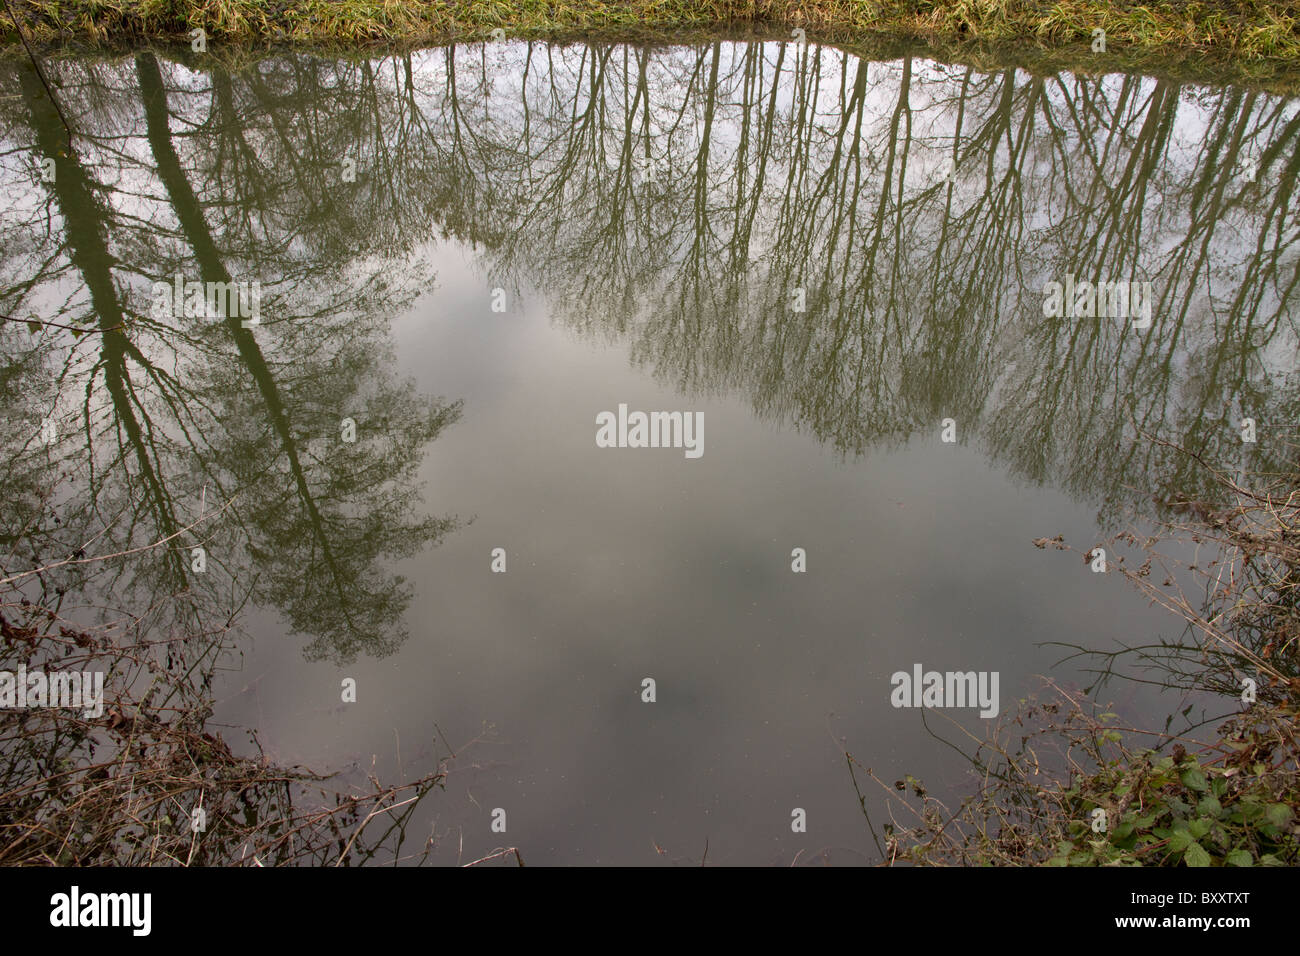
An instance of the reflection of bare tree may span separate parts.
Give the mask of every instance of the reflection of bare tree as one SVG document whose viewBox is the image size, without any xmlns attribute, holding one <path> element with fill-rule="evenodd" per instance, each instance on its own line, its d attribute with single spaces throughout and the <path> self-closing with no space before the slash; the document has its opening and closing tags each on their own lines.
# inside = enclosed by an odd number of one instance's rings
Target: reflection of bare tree
<svg viewBox="0 0 1300 956">
<path fill-rule="evenodd" d="M 846 454 L 933 433 L 944 416 L 1020 475 L 1115 504 L 1132 488 L 1200 488 L 1185 462 L 1134 438 L 1137 427 L 1220 461 L 1238 460 L 1238 417 L 1276 418 L 1295 334 L 1288 310 L 1296 292 L 1295 148 L 1300 122 L 1294 103 L 1234 90 L 1194 90 L 1133 76 L 1036 78 L 918 62 L 871 63 L 822 47 L 713 44 L 682 50 L 533 44 L 432 50 L 349 64 L 287 55 L 238 72 L 186 76 L 143 55 L 129 65 L 61 68 L 88 145 L 57 189 L 63 238 L 6 250 L 0 305 L 101 327 L 93 347 L 49 333 L 49 349 L 14 354 L 11 376 L 52 368 L 80 389 L 92 368 L 106 388 L 82 419 L 121 434 L 135 499 L 97 478 L 95 501 L 142 501 L 149 531 L 188 524 L 205 485 L 235 504 L 228 548 L 240 539 L 259 571 L 258 587 L 300 626 L 314 619 L 337 653 L 387 646 L 391 628 L 362 626 L 361 606 L 377 606 L 391 623 L 402 603 L 399 583 L 374 569 L 449 525 L 414 520 L 408 479 L 421 447 L 455 416 L 456 406 L 426 405 L 381 375 L 387 315 L 422 290 L 418 245 L 439 232 L 474 244 L 495 284 L 529 283 L 544 290 L 566 323 L 589 334 L 630 341 L 634 359 L 687 393 L 742 391 L 761 415 L 807 430 Z M 233 323 L 163 322 L 143 313 L 147 283 L 179 270 L 202 279 L 259 278 L 268 292 L 267 329 L 254 333 Z M 1041 288 L 1064 275 L 1151 282 L 1157 297 L 1151 329 L 1137 333 L 1120 320 L 1043 319 Z M 344 448 L 334 437 L 344 414 L 359 420 L 363 442 Z M 10 443 L 29 441 L 49 389 L 33 408 Z M 372 489 L 367 522 L 343 504 Z M 246 559 L 230 557 L 228 572 L 252 587 Z M 1255 450 L 1254 468 L 1275 467 L 1267 442 Z M 8 216 L 25 227 L 41 210 L 24 207 Z M 342 178 L 342 160 L 355 161 L 356 182 Z M 1241 174 L 1248 159 L 1257 162 L 1257 184 Z"/>
<path fill-rule="evenodd" d="M 269 433 L 264 443 L 238 440 L 232 449 L 215 448 L 219 460 L 239 462 L 246 479 L 240 486 L 249 500 L 238 512 L 246 516 L 253 551 L 275 558 L 259 562 L 265 595 L 286 613 L 296 630 L 317 635 L 309 653 L 351 657 L 359 650 L 383 654 L 395 649 L 403 634 L 401 619 L 409 593 L 403 582 L 380 568 L 383 555 L 406 555 L 450 529 L 452 523 L 428 518 L 412 522 L 414 491 L 407 481 L 423 449 L 458 413 L 458 406 L 425 407 L 406 390 L 386 384 L 376 364 L 382 357 L 372 342 L 358 349 L 356 339 L 342 339 L 331 353 L 329 375 L 301 376 L 283 386 L 251 329 L 242 327 L 239 317 L 226 317 L 224 327 L 237 352 L 242 372 L 252 380 Z M 204 281 L 228 283 L 232 279 L 171 142 L 165 93 L 156 60 L 148 54 L 135 59 L 150 144 L 159 175 Z M 334 467 L 309 468 L 292 420 L 299 413 L 312 420 L 306 434 L 331 434 L 344 416 L 320 402 L 322 388 L 336 389 L 348 382 L 356 383 L 343 396 L 348 416 L 362 421 L 363 438 L 355 452 L 333 456 Z M 285 463 L 291 494 L 257 474 L 281 458 Z M 221 404 L 250 390 L 222 375 Z M 246 402 L 228 406 L 232 415 L 247 415 Z M 308 395 L 309 403 L 295 402 L 289 388 Z M 239 434 L 232 422 L 222 435 Z M 296 363 L 301 361 L 302 350 L 293 349 Z M 358 395 L 358 387 L 371 389 L 370 395 Z"/>
<path fill-rule="evenodd" d="M 82 444 L 61 446 L 69 477 L 84 457 L 90 494 L 61 509 L 59 541 L 65 554 L 96 534 L 99 553 L 168 540 L 136 560 L 97 565 L 94 573 L 119 601 L 136 588 L 145 607 L 156 594 L 230 586 L 281 608 L 295 630 L 314 636 L 308 655 L 349 659 L 360 651 L 383 655 L 401 643 L 409 586 L 385 566 L 453 529 L 453 521 L 421 515 L 413 475 L 428 443 L 459 415 L 459 405 L 426 400 L 387 373 L 386 312 L 397 300 L 378 280 L 340 288 L 335 263 L 321 248 L 307 256 L 262 210 L 272 206 L 291 230 L 301 229 L 292 188 L 319 186 L 290 166 L 288 181 L 266 173 L 281 168 L 273 152 L 248 149 L 228 78 L 217 78 L 212 91 L 216 156 L 235 156 L 238 175 L 217 208 L 231 240 L 214 231 L 175 146 L 161 70 L 147 53 L 134 62 L 144 131 L 136 137 L 164 189 L 142 236 L 130 198 L 99 187 L 81 156 L 59 148 L 50 123 L 52 108 L 27 75 L 20 75 L 37 152 L 56 160 L 56 175 L 49 187 L 62 234 L 50 260 L 65 252 L 87 293 L 54 314 L 72 333 L 51 332 L 43 344 L 46 364 L 62 354 L 58 391 L 84 393 L 83 409 L 64 416 L 81 422 Z M 274 291 L 266 321 L 275 356 L 234 316 L 221 321 L 161 318 L 149 312 L 150 285 L 176 271 L 198 281 L 263 280 Z M 187 531 L 200 509 L 214 510 L 223 500 L 234 504 L 198 536 Z M 192 573 L 189 547 L 201 544 L 211 552 L 213 566 L 205 577 Z M 359 243 L 322 230 L 314 234 L 329 248 L 351 254 Z M 33 535 L 32 520 L 15 516 L 14 544 Z M 342 419 L 356 421 L 357 442 L 340 441 Z M 10 372 L 17 376 L 33 363 L 26 355 Z M 133 254 L 127 263 L 110 250 L 110 243 Z M 48 285 L 66 281 L 66 270 L 56 269 Z M 95 328 L 98 334 L 80 340 L 77 327 Z M 218 195 L 227 184 L 218 173 L 211 181 Z M 30 424 L 23 439 L 37 457 Z M 135 171 L 120 156 L 118 175 Z M 312 211 L 310 191 L 297 204 Z M 31 284 L 15 286 L 31 299 Z"/>
<path fill-rule="evenodd" d="M 493 269 L 516 270 L 542 286 L 575 328 L 631 339 L 634 358 L 686 391 L 744 390 L 760 413 L 804 427 L 848 453 L 933 430 L 949 414 L 1017 472 L 1035 481 L 1056 480 L 1083 497 L 1114 500 L 1124 488 L 1162 478 L 1192 494 L 1205 489 L 1183 461 L 1134 438 L 1134 428 L 1169 433 L 1188 448 L 1236 462 L 1240 416 L 1273 416 L 1294 329 L 1287 316 L 1297 277 L 1293 150 L 1300 120 L 1293 103 L 1232 90 L 1197 91 L 1131 76 L 1039 79 L 914 63 L 871 64 L 815 48 L 789 63 L 785 47 L 706 48 L 662 54 L 582 48 L 547 60 L 548 70 L 508 74 L 527 124 L 529 203 L 500 211 L 513 228 L 492 255 Z M 1139 334 L 1121 320 L 1043 320 L 1042 285 L 1069 272 L 1083 278 L 1151 283 L 1156 296 L 1152 328 Z M 515 134 L 507 167 L 484 166 L 477 178 L 513 177 L 522 138 Z M 1247 156 L 1258 161 L 1258 180 L 1282 185 L 1266 190 L 1241 173 Z M 650 184 L 640 178 L 646 159 L 661 172 Z"/>
</svg>

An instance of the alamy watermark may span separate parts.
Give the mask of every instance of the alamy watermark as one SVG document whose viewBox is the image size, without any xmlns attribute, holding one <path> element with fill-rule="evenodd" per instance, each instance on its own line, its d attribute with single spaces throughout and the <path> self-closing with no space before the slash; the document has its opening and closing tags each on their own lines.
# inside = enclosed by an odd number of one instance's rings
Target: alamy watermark
<svg viewBox="0 0 1300 956">
<path fill-rule="evenodd" d="M 686 458 L 700 458 L 703 453 L 703 412 L 658 411 L 649 413 L 638 411 L 629 412 L 627 404 L 619 404 L 617 414 L 605 410 L 596 415 L 596 446 L 602 448 L 683 448 Z"/>
<path fill-rule="evenodd" d="M 891 677 L 891 703 L 893 707 L 962 708 L 979 707 L 981 718 L 996 717 L 999 711 L 999 672 L 951 672 L 923 671 L 922 665 L 916 662 L 911 673 L 904 671 L 895 672 Z"/>
<path fill-rule="evenodd" d="M 104 704 L 103 686 L 104 676 L 102 671 L 84 672 L 60 671 L 47 674 L 39 670 L 29 671 L 21 664 L 16 672 L 0 670 L 0 708 L 61 707 L 81 709 L 86 717 L 97 718 L 103 716 Z"/>
<path fill-rule="evenodd" d="M 50 925 L 59 928 L 94 927 L 129 927 L 136 937 L 148 936 L 151 931 L 151 893 L 133 893 L 81 892 L 79 886 L 73 885 L 68 893 L 56 893 L 51 898 Z"/>
<path fill-rule="evenodd" d="M 185 281 L 183 276 L 175 274 L 171 282 L 154 282 L 152 289 L 152 313 L 155 318 L 206 318 L 210 319 L 241 318 L 243 327 L 247 328 L 259 324 L 262 291 L 260 281 L 243 282 Z"/>
<path fill-rule="evenodd" d="M 1133 329 L 1146 329 L 1150 327 L 1154 297 L 1151 282 L 1105 281 L 1092 282 L 1087 280 L 1077 281 L 1073 274 L 1066 274 L 1064 283 L 1052 280 L 1044 284 L 1043 316 L 1047 317 L 1066 318 L 1133 318 Z"/>
</svg>

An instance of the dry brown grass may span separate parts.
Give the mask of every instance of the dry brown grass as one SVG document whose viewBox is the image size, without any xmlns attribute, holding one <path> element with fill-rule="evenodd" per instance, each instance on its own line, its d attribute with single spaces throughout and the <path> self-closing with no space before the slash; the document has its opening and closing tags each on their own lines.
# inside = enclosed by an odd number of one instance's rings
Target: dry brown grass
<svg viewBox="0 0 1300 956">
<path fill-rule="evenodd" d="M 1089 48 L 1095 28 L 1106 30 L 1108 49 L 1214 53 L 1237 61 L 1300 60 L 1300 6 L 1296 0 L 1140 3 L 1129 0 L 797 0 L 463 0 L 416 2 L 395 0 L 10 0 L 38 40 L 102 43 L 143 39 L 185 39 L 189 29 L 202 28 L 215 40 L 274 42 L 423 43 L 462 38 L 485 38 L 497 27 L 518 35 L 583 30 L 747 26 L 788 33 L 796 27 L 843 42 L 879 34 L 953 42 L 993 44 L 1012 42 L 1050 48 Z"/>
</svg>

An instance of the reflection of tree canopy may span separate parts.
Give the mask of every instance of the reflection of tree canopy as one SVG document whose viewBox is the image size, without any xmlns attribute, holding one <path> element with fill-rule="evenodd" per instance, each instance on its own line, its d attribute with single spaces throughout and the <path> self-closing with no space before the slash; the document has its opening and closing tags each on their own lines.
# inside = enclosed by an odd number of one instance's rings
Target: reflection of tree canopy
<svg viewBox="0 0 1300 956">
<path fill-rule="evenodd" d="M 24 107 L 8 136 L 39 158 L 55 160 L 54 181 L 22 189 L 23 201 L 6 215 L 6 234 L 37 233 L 36 245 L 5 261 L 4 314 L 42 320 L 36 350 L 27 329 L 6 323 L 8 366 L 0 382 L 17 394 L 10 419 L 11 474 L 32 504 L 6 513 L 6 537 L 17 553 L 9 572 L 63 558 L 94 537 L 97 555 L 169 542 L 125 561 L 60 568 L 58 590 L 98 588 L 118 602 L 137 589 L 137 601 L 186 589 L 247 592 L 282 609 L 294 630 L 312 636 L 308 654 L 341 658 L 391 652 L 401 641 L 408 586 L 384 565 L 443 535 L 454 523 L 421 515 L 413 475 L 429 442 L 459 415 L 459 405 L 425 399 L 389 374 L 388 317 L 413 291 L 348 264 L 374 251 L 382 236 L 342 232 L 316 194 L 320 186 L 266 136 L 241 124 L 228 76 L 206 82 L 178 75 L 177 109 L 155 57 L 145 54 L 120 67 L 88 69 L 62 85 L 81 134 L 68 149 L 52 106 L 29 68 L 16 73 Z M 244 329 L 238 318 L 160 318 L 152 313 L 151 285 L 175 274 L 204 282 L 261 281 L 263 328 Z M 61 441 L 51 450 L 38 439 L 39 424 L 55 405 Z M 57 533 L 46 528 L 36 551 L 42 509 L 62 494 Z M 193 573 L 189 548 L 202 543 L 211 555 L 207 575 Z M 341 441 L 343 418 L 356 422 L 356 443 Z M 193 167 L 216 156 L 219 163 L 197 175 Z M 330 223 L 307 224 L 322 207 Z M 38 387 L 10 387 L 10 381 L 39 380 Z M 32 179 L 27 161 L 14 174 Z"/>
<path fill-rule="evenodd" d="M 743 390 L 759 413 L 809 430 L 846 453 L 859 454 L 875 443 L 934 433 L 939 418 L 952 415 L 992 453 L 1031 481 L 1057 480 L 1079 497 L 1109 499 L 1157 474 L 1192 493 L 1198 484 L 1184 459 L 1135 439 L 1135 428 L 1176 440 L 1218 461 L 1237 461 L 1241 415 L 1276 424 L 1295 399 L 1280 375 L 1296 345 L 1288 310 L 1296 288 L 1295 149 L 1300 117 L 1292 102 L 1232 89 L 1208 91 L 1130 76 L 1033 78 L 913 62 L 867 63 L 831 50 L 716 44 L 698 49 L 655 52 L 625 46 L 438 51 L 390 69 L 393 100 L 409 104 L 432 143 L 421 147 L 419 166 L 454 180 L 458 206 L 438 210 L 446 230 L 489 244 L 493 276 L 525 278 L 543 290 L 567 324 L 590 334 L 630 340 L 635 359 L 686 392 Z M 1043 319 L 1042 285 L 1069 272 L 1083 278 L 1151 282 L 1157 299 L 1152 328 L 1139 334 L 1118 320 Z M 805 312 L 790 307 L 796 289 L 805 290 Z M 1257 184 L 1243 174 L 1252 156 L 1258 162 Z"/>
<path fill-rule="evenodd" d="M 686 393 L 741 391 L 760 415 L 810 432 L 847 455 L 929 434 L 948 416 L 1017 474 L 1113 505 L 1136 489 L 1202 491 L 1184 459 L 1135 438 L 1135 426 L 1232 466 L 1241 460 L 1237 420 L 1251 414 L 1266 427 L 1293 418 L 1300 401 L 1284 374 L 1295 354 L 1297 111 L 1293 102 L 1233 89 L 1194 89 L 1137 77 L 990 75 L 908 59 L 876 64 L 820 47 L 713 44 L 690 50 L 532 44 L 442 49 L 353 63 L 278 56 L 237 71 L 194 72 L 145 54 L 116 63 L 59 63 L 59 94 L 78 134 L 70 148 L 35 76 L 11 65 L 3 82 L 21 98 L 5 129 L 8 208 L 0 219 L 0 312 L 91 331 L 5 324 L 5 539 L 14 569 L 66 556 L 107 525 L 96 554 L 177 536 L 133 563 L 73 565 L 35 587 L 157 591 L 227 582 L 281 608 L 318 655 L 386 651 L 396 644 L 407 589 L 384 565 L 448 531 L 449 522 L 419 517 L 411 477 L 428 443 L 458 415 L 459 405 L 426 401 L 386 372 L 388 320 L 427 286 L 420 244 L 444 235 L 475 244 L 494 283 L 528 283 L 544 292 L 565 323 L 592 336 L 629 341 L 634 359 Z M 1117 319 L 1043 319 L 1042 286 L 1068 272 L 1089 279 L 1150 280 L 1158 300 L 1151 329 L 1137 333 Z M 178 272 L 201 281 L 260 280 L 265 325 L 245 330 L 236 320 L 160 319 L 150 313 L 150 284 Z M 200 582 L 189 569 L 188 548 L 207 540 L 215 572 Z M 59 443 L 48 449 L 36 436 L 51 410 L 60 419 Z M 1251 466 L 1275 470 L 1276 445 L 1262 439 Z M 56 181 L 40 183 L 32 160 L 54 159 Z M 194 529 L 201 501 L 229 509 Z M 338 440 L 344 416 L 359 423 L 355 446 Z M 342 181 L 341 160 L 356 160 L 357 182 Z M 1257 183 L 1242 173 L 1255 157 Z"/>
<path fill-rule="evenodd" d="M 1176 440 L 1216 461 L 1237 462 L 1242 414 L 1272 425 L 1286 421 L 1296 395 L 1283 379 L 1297 341 L 1288 315 L 1298 279 L 1294 191 L 1300 113 L 1292 102 L 1233 90 L 1195 90 L 1130 76 L 1033 78 L 913 62 L 874 64 L 825 50 L 717 45 L 657 55 L 623 48 L 567 51 L 501 74 L 491 108 L 497 126 L 508 108 L 531 142 L 527 191 L 534 200 L 497 251 L 496 267 L 527 270 L 575 327 L 628 337 L 637 358 L 685 390 L 743 389 L 760 413 L 805 428 L 847 453 L 859 454 L 875 442 L 935 433 L 939 418 L 952 415 L 992 453 L 1028 479 L 1058 481 L 1080 497 L 1105 500 L 1160 473 L 1183 490 L 1197 491 L 1187 460 L 1133 440 L 1136 428 Z M 1091 279 L 1150 281 L 1156 298 L 1152 329 L 1137 333 L 1120 320 L 1043 319 L 1043 285 L 1068 273 Z M 653 185 L 639 181 L 646 155 L 660 170 Z M 796 289 L 805 290 L 806 311 L 790 307 Z M 1243 172 L 1253 156 L 1259 167 L 1254 185 Z M 1265 441 L 1255 467 L 1271 468 Z"/>
</svg>

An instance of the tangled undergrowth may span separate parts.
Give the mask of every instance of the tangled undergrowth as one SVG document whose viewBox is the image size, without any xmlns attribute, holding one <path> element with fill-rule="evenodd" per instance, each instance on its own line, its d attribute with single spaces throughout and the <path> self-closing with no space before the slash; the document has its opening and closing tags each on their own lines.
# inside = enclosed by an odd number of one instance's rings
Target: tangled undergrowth
<svg viewBox="0 0 1300 956">
<path fill-rule="evenodd" d="M 103 673 L 102 707 L 39 707 L 0 709 L 0 865 L 129 866 L 160 865 L 359 865 L 373 861 L 392 862 L 403 850 L 416 860 L 432 851 L 432 840 L 412 853 L 405 832 L 419 801 L 444 782 L 451 753 L 425 776 L 395 785 L 383 784 L 372 772 L 353 782 L 269 761 L 250 732 L 247 746 L 232 747 L 211 724 L 213 676 L 229 650 L 228 625 L 205 630 L 183 626 L 200 618 L 181 595 L 161 604 L 144 617 L 118 615 L 91 629 L 78 625 L 47 605 L 14 594 L 0 605 L 0 672 Z"/>
</svg>

